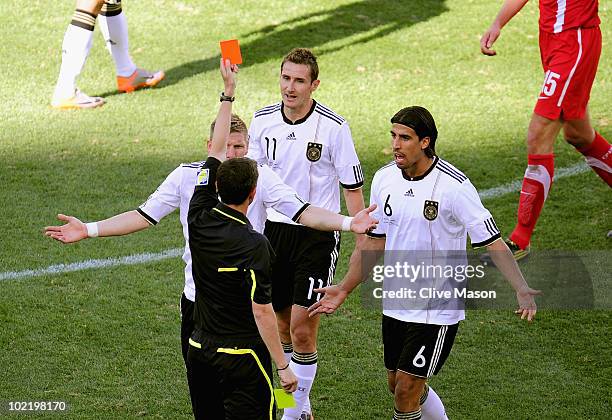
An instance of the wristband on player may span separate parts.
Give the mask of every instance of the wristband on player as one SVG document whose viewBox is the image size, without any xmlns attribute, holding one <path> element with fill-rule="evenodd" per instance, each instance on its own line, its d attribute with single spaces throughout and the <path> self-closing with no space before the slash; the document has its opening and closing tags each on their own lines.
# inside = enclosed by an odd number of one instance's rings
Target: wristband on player
<svg viewBox="0 0 612 420">
<path fill-rule="evenodd" d="M 290 364 L 288 362 L 287 365 L 283 368 L 277 368 L 277 371 L 282 371 L 287 369 L 288 368 Z"/>
<path fill-rule="evenodd" d="M 86 223 L 86 227 L 88 235 L 90 238 L 98 237 L 99 233 L 98 230 L 98 226 L 97 222 L 94 222 L 90 223 Z"/>
<path fill-rule="evenodd" d="M 345 216 L 342 223 L 342 231 L 351 231 L 351 225 L 353 218 L 354 217 Z"/>
</svg>

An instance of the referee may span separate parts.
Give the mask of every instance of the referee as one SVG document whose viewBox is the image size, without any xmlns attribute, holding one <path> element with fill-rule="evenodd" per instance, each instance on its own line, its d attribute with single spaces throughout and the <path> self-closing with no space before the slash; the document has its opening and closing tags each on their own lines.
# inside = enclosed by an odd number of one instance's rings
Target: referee
<svg viewBox="0 0 612 420">
<path fill-rule="evenodd" d="M 274 397 L 271 372 L 272 368 L 271 359 L 275 362 L 282 387 L 289 392 L 295 391 L 298 381 L 284 358 L 271 301 L 270 263 L 274 255 L 270 245 L 263 235 L 254 231 L 246 216 L 249 205 L 254 199 L 258 176 L 256 162 L 246 158 L 237 158 L 221 163 L 225 158 L 225 143 L 215 136 L 209 155 L 197 178 L 194 193 L 189 206 L 188 219 L 189 241 L 193 263 L 192 270 L 196 291 L 194 313 L 195 328 L 190 339 L 187 360 L 190 393 L 195 419 L 272 419 L 274 415 Z M 231 102 L 222 99 L 220 113 L 230 117 Z M 222 66 L 223 72 L 236 72 L 238 68 Z"/>
<path fill-rule="evenodd" d="M 467 259 L 465 253 L 468 234 L 474 248 L 487 246 L 496 265 L 516 292 L 519 308 L 517 313 L 531 321 L 537 312 L 533 296 L 539 293 L 527 285 L 509 249 L 501 238 L 491 214 L 482 204 L 475 188 L 462 172 L 435 154 L 435 144 L 438 134 L 433 117 L 425 108 L 414 106 L 399 110 L 392 118 L 391 137 L 395 161 L 383 167 L 375 174 L 371 189 L 371 204 L 377 203 L 380 225 L 359 242 L 351 258 L 348 272 L 341 284 L 314 291 L 325 293 L 325 297 L 308 309 L 311 315 L 334 312 L 352 290 L 368 275 L 376 261 L 362 251 L 380 252 L 384 250 L 395 251 L 385 254 L 385 271 L 397 261 L 397 251 L 403 252 L 409 261 L 425 256 L 422 261 L 434 268 L 447 266 L 467 268 Z M 427 384 L 427 379 L 438 373 L 450 353 L 459 324 L 465 317 L 463 308 L 451 300 L 424 298 L 383 299 L 382 334 L 389 389 L 394 395 L 395 404 L 394 419 L 446 419 L 445 409 L 440 399 Z M 439 275 L 432 274 L 416 276 L 408 282 L 400 276 L 384 278 L 383 292 L 397 292 L 401 286 L 418 285 L 419 290 L 448 290 L 457 286 L 458 277 Z M 425 267 L 415 263 L 412 268 Z"/>
</svg>

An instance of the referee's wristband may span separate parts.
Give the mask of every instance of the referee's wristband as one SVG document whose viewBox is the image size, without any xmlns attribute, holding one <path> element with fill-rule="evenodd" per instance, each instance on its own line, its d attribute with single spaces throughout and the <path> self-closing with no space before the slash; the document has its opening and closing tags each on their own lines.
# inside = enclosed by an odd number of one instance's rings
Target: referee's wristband
<svg viewBox="0 0 612 420">
<path fill-rule="evenodd" d="M 351 231 L 351 225 L 353 218 L 354 217 L 345 216 L 342 223 L 342 231 Z"/>
<path fill-rule="evenodd" d="M 280 371 L 286 370 L 289 366 L 291 364 L 287 363 L 287 365 L 283 368 L 278 368 L 275 370 Z"/>
<path fill-rule="evenodd" d="M 97 222 L 93 222 L 91 223 L 86 223 L 86 225 L 88 236 L 89 237 L 91 238 L 98 237 L 99 233 L 98 230 L 98 226 Z"/>
</svg>

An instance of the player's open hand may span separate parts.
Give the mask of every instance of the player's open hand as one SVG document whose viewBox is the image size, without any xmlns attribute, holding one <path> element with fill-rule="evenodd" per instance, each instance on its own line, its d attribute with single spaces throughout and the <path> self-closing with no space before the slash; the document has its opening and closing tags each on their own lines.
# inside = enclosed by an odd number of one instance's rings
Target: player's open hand
<svg viewBox="0 0 612 420">
<path fill-rule="evenodd" d="M 489 56 L 496 56 L 496 51 L 491 48 L 500 35 L 501 29 L 497 25 L 493 24 L 483 35 L 480 41 L 480 45 L 482 54 Z"/>
<path fill-rule="evenodd" d="M 47 236 L 64 243 L 70 243 L 77 242 L 88 237 L 87 229 L 85 224 L 75 217 L 58 214 L 57 217 L 60 220 L 67 222 L 67 223 L 61 226 L 49 226 L 45 227 L 44 234 Z"/>
<path fill-rule="evenodd" d="M 225 59 L 221 58 L 220 63 L 220 70 L 224 83 L 224 94 L 227 96 L 234 96 L 236 85 L 236 79 L 235 75 L 239 70 L 237 65 L 231 63 L 229 59 Z"/>
<path fill-rule="evenodd" d="M 370 214 L 377 208 L 377 204 L 373 204 L 368 207 L 362 210 L 355 215 L 351 223 L 351 231 L 355 233 L 360 234 L 366 233 L 374 229 L 378 225 L 378 220 L 373 218 Z"/>
<path fill-rule="evenodd" d="M 323 293 L 324 295 L 320 300 L 308 308 L 308 315 L 311 317 L 322 313 L 331 314 L 347 299 L 348 293 L 339 286 L 335 285 L 313 290 L 316 293 Z"/>
<path fill-rule="evenodd" d="M 521 319 L 525 319 L 528 321 L 532 321 L 535 317 L 537 311 L 537 307 L 535 301 L 534 296 L 540 295 L 543 293 L 539 290 L 536 290 L 526 287 L 517 292 L 517 300 L 520 308 L 516 310 L 515 313 L 521 316 Z"/>
<path fill-rule="evenodd" d="M 289 366 L 288 368 L 282 370 L 278 370 L 279 380 L 280 378 L 280 383 L 282 387 L 286 392 L 293 393 L 297 389 L 297 385 L 298 381 L 295 375 Z"/>
</svg>

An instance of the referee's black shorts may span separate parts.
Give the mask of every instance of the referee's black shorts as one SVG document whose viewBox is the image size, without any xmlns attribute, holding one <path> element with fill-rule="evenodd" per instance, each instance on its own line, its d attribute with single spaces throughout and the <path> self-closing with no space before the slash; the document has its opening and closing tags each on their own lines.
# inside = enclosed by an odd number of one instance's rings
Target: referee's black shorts
<svg viewBox="0 0 612 420">
<path fill-rule="evenodd" d="M 340 232 L 324 232 L 303 226 L 276 222 L 266 221 L 264 234 L 269 240 L 277 256 L 272 265 L 272 301 L 274 309 L 278 311 L 286 308 L 294 304 L 307 308 L 319 300 L 321 295 L 312 291 L 314 289 L 328 286 L 332 284 L 340 249 Z"/>
<path fill-rule="evenodd" d="M 271 420 L 275 418 L 275 409 L 272 382 L 272 365 L 270 356 L 263 341 L 247 343 L 236 341 L 222 341 L 210 339 L 198 331 L 195 331 L 190 341 L 187 359 L 187 366 L 190 378 L 189 385 L 194 415 L 197 420 Z"/>
<path fill-rule="evenodd" d="M 382 331 L 384 350 L 384 358 L 385 368 L 390 371 L 401 371 L 422 378 L 428 378 L 438 373 L 451 351 L 459 324 L 447 325 L 426 324 L 407 322 L 383 315 L 382 324 Z"/>
</svg>

